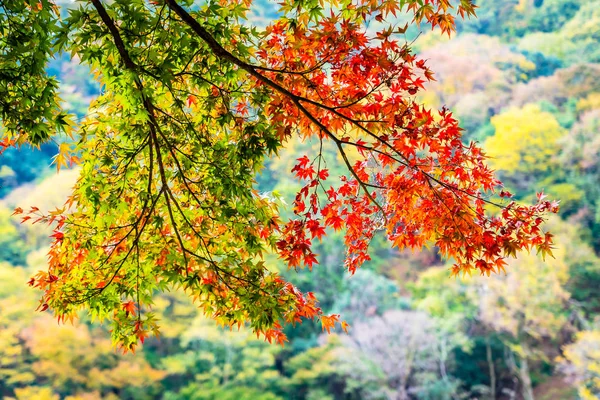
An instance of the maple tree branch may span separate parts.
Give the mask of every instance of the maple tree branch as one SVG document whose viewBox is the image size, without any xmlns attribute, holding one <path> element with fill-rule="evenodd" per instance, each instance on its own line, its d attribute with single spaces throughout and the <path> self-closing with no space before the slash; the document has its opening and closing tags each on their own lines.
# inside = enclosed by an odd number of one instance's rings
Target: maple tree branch
<svg viewBox="0 0 600 400">
<path fill-rule="evenodd" d="M 150 138 L 149 143 L 150 147 L 154 146 L 156 151 L 156 160 L 159 170 L 162 186 L 157 200 L 163 193 L 171 222 L 183 254 L 187 274 L 188 260 L 184 245 L 173 214 L 169 198 L 170 190 L 166 176 L 156 132 L 157 123 L 150 100 L 144 95 L 142 82 L 140 77 L 136 74 L 135 81 L 136 85 L 142 97 L 143 105 L 149 119 Z M 109 30 L 125 67 L 135 73 L 142 69 L 132 60 L 126 48 L 119 31 L 114 23 L 99 0 L 91 0 L 102 20 Z M 121 268 L 128 256 L 132 251 L 135 246 L 132 245 L 117 271 Z M 133 243 L 138 240 L 148 220 L 146 220 Z M 150 174 L 149 181 L 149 189 L 151 186 L 152 176 Z M 149 74 L 157 79 L 153 74 Z M 115 274 L 110 282 L 114 279 Z M 133 227 L 137 229 L 137 225 Z"/>
<path fill-rule="evenodd" d="M 80 303 L 87 301 L 92 297 L 101 294 L 114 280 L 129 257 L 139 240 L 148 222 L 149 218 L 145 218 L 140 229 L 138 226 L 145 214 L 151 215 L 153 212 L 163 190 L 162 187 L 161 189 L 152 203 L 147 213 L 142 212 L 140 216 L 130 231 L 115 244 L 109 255 L 104 260 L 98 268 L 98 271 L 105 264 L 106 264 L 116 250 L 119 244 L 129 237 L 131 233 L 135 230 L 136 232 L 132 245 L 121 261 L 109 280 L 103 287 L 91 290 L 89 295 L 75 302 Z"/>
<path fill-rule="evenodd" d="M 460 191 L 473 198 L 480 199 L 485 202 L 503 208 L 500 204 L 494 203 L 468 191 L 442 181 L 431 174 L 423 170 L 417 165 L 411 165 L 410 160 L 387 141 L 383 139 L 369 129 L 360 121 L 345 115 L 339 111 L 339 106 L 330 106 L 293 93 L 284 87 L 258 72 L 258 70 L 269 70 L 262 67 L 258 67 L 241 60 L 228 51 L 190 14 L 174 0 L 165 0 L 165 4 L 180 17 L 182 21 L 190 27 L 208 46 L 217 57 L 230 62 L 247 72 L 259 81 L 290 99 L 302 113 L 324 133 L 334 141 L 347 167 L 371 202 L 376 205 L 387 219 L 384 208 L 373 198 L 367 187 L 370 186 L 379 189 L 386 189 L 362 181 L 354 170 L 347 157 L 343 148 L 344 141 L 340 140 L 300 102 L 303 102 L 325 110 L 351 124 L 388 148 L 405 161 L 402 161 L 388 153 L 347 141 L 348 144 L 361 147 L 381 154 L 391 158 L 405 166 L 421 173 L 431 182 L 432 181 L 452 191 Z M 103 20 L 108 27 L 115 40 L 115 44 L 127 67 L 135 71 L 140 68 L 131 59 L 116 27 L 102 6 L 99 0 L 92 0 Z M 158 126 L 151 108 L 146 106 L 147 99 L 144 99 L 146 107 L 152 121 L 151 125 Z M 139 76 L 136 82 L 143 95 Z M 165 196 L 169 211 L 171 211 L 169 199 Z M 365 97 L 361 97 L 355 104 Z M 453 194 L 458 197 L 457 193 Z"/>
<path fill-rule="evenodd" d="M 256 69 L 274 73 L 281 73 L 291 75 L 299 75 L 304 76 L 319 69 L 328 62 L 326 57 L 323 61 L 317 64 L 311 68 L 301 71 L 295 71 L 287 69 L 277 69 L 256 65 L 251 66 Z M 252 64 L 247 64 L 250 65 Z"/>
<path fill-rule="evenodd" d="M 139 241 L 135 243 L 136 253 L 136 262 L 137 266 L 136 271 L 136 301 L 138 309 L 137 318 L 139 323 L 140 321 L 141 323 L 141 314 L 140 291 L 139 289 L 140 285 L 140 256 Z"/>
<path fill-rule="evenodd" d="M 448 214 L 449 214 L 455 226 L 462 237 L 466 239 L 466 237 L 460 228 L 454 217 L 455 213 L 453 210 L 451 210 L 442 197 L 438 192 L 436 189 L 429 180 L 427 182 L 434 195 L 435 195 L 443 206 L 448 210 Z M 462 220 L 468 224 L 468 222 L 462 215 L 458 215 Z"/>
<path fill-rule="evenodd" d="M 302 96 L 297 95 L 258 72 L 257 69 L 263 69 L 265 68 L 252 65 L 240 59 L 228 51 L 190 14 L 174 0 L 165 0 L 166 5 L 173 10 L 209 47 L 216 56 L 230 62 L 244 70 L 264 84 L 281 93 L 295 102 L 299 101 L 303 101 L 313 105 L 333 112 L 334 114 L 347 120 L 348 118 L 337 111 L 335 107 L 331 107 Z M 308 112 L 305 108 L 303 114 Z"/>
<path fill-rule="evenodd" d="M 253 285 L 263 291 L 265 291 L 254 283 L 243 278 L 237 276 L 221 268 L 212 258 L 202 236 L 198 234 L 192 224 L 185 216 L 169 187 L 160 150 L 158 143 L 157 130 L 162 137 L 166 140 L 160 129 L 155 117 L 152 104 L 144 95 L 141 80 L 137 76 L 136 84 L 143 97 L 144 107 L 150 120 L 149 126 L 150 130 L 150 146 L 154 145 L 156 152 L 156 161 L 158 165 L 162 184 L 160 192 L 164 195 L 170 219 L 179 242 L 186 266 L 186 274 L 188 262 L 187 254 L 193 255 L 211 263 L 216 269 L 232 277 Z M 175 220 L 170 202 L 170 197 L 174 202 L 179 212 L 184 218 L 188 224 L 199 237 L 209 256 L 208 260 L 187 249 L 184 244 L 179 231 Z M 140 68 L 131 59 L 125 47 L 118 30 L 106 12 L 99 0 L 92 0 L 102 19 L 109 29 L 114 39 L 119 53 L 123 60 L 126 67 L 135 72 Z M 135 246 L 132 246 L 121 263 L 115 274 L 111 279 L 110 284 Z M 172 149 L 167 140 L 167 147 L 176 161 L 178 168 L 181 168 Z M 228 285 L 226 281 L 221 278 L 222 282 L 235 293 L 238 293 Z M 140 235 L 145 225 L 145 222 L 139 233 Z M 140 239 L 138 234 L 135 240 Z M 189 188 L 186 182 L 186 187 L 193 193 Z M 101 292 L 108 284 L 99 291 Z"/>
<path fill-rule="evenodd" d="M 124 172 L 118 172 L 121 167 L 121 162 L 117 167 L 114 174 L 118 176 L 123 176 L 122 182 L 123 182 L 116 197 L 121 197 L 121 196 L 125 189 L 127 180 L 127 172 L 130 166 L 133 162 L 137 156 L 148 144 L 149 138 L 149 134 L 144 140 L 140 146 L 136 150 L 128 159 L 124 167 L 123 166 Z"/>
<path fill-rule="evenodd" d="M 203 260 L 203 261 L 211 263 L 216 269 L 221 269 L 213 259 L 204 240 L 204 238 L 200 233 L 196 231 L 195 227 L 187 217 L 171 191 L 168 189 L 168 194 L 173 201 L 176 208 L 187 224 L 201 241 L 206 252 L 207 258 L 202 257 L 193 252 L 185 247 L 180 238 L 181 248 L 187 263 L 187 259 L 185 253 L 189 253 Z M 168 141 L 158 126 L 157 126 L 159 134 L 163 137 L 172 156 L 182 177 L 183 183 L 199 205 L 201 205 L 200 201 L 196 196 L 187 183 L 180 164 Z M 180 237 L 176 226 L 174 224 L 174 227 L 179 239 Z M 171 215 L 170 204 L 168 206 Z"/>
<path fill-rule="evenodd" d="M 348 159 L 343 147 L 344 142 L 339 139 L 305 107 L 301 101 L 327 111 L 356 127 L 392 151 L 388 153 L 356 143 L 348 143 L 348 144 L 364 148 L 391 158 L 402 165 L 419 172 L 426 176 L 430 186 L 434 182 L 450 190 L 459 201 L 466 203 L 454 190 L 462 192 L 473 198 L 481 199 L 485 202 L 504 208 L 502 206 L 480 197 L 460 188 L 442 181 L 431 174 L 423 170 L 417 165 L 411 165 L 410 161 L 391 144 L 374 133 L 358 120 L 347 116 L 340 112 L 341 106 L 332 107 L 295 94 L 258 72 L 260 69 L 239 59 L 225 49 L 189 14 L 173 0 L 167 0 L 167 4 L 204 41 L 218 58 L 227 60 L 247 72 L 258 80 L 290 99 L 302 113 L 324 133 L 334 141 L 347 167 L 371 202 L 378 207 L 386 221 L 387 217 L 381 204 L 376 201 L 369 191 L 368 187 L 374 187 L 378 189 L 386 189 L 361 180 Z M 117 29 L 106 13 L 103 19 L 114 37 L 116 46 L 125 62 L 125 66 L 134 70 L 138 68 L 129 56 Z M 186 249 L 174 220 L 168 193 L 164 193 L 169 213 L 187 265 Z M 143 99 L 151 120 L 151 125 L 158 126 L 152 108 L 147 106 L 149 102 Z M 359 102 L 368 96 L 367 94 L 346 105 L 348 107 Z M 144 97 L 139 76 L 136 82 L 144 99 Z M 185 176 L 182 172 L 184 184 L 189 189 Z M 435 196 L 440 200 L 439 195 L 436 190 L 432 188 Z M 392 155 L 396 154 L 405 161 L 402 161 Z M 94 0 L 94 4 L 100 5 L 99 0 Z M 208 83 L 213 83 L 204 78 L 200 78 Z M 215 85 L 222 94 L 223 89 Z M 174 152 L 169 145 L 169 152 Z M 165 186 L 165 178 L 161 177 Z M 407 107 L 403 114 L 409 111 Z M 177 162 L 177 157 L 172 154 Z M 171 197 L 176 201 L 171 192 Z M 460 234 L 464 235 L 459 229 Z"/>
<path fill-rule="evenodd" d="M 200 259 L 211 264 L 216 270 L 217 275 L 220 272 L 236 280 L 249 284 L 254 287 L 266 294 L 272 297 L 272 294 L 268 292 L 253 281 L 247 279 L 242 277 L 237 276 L 231 272 L 219 266 L 212 258 L 208 260 L 201 256 L 190 250 L 186 249 L 186 252 L 192 256 Z M 231 290 L 237 295 L 239 295 L 239 292 L 229 286 L 227 282 L 219 275 L 220 280 Z M 203 246 L 207 246 L 202 240 Z M 208 251 L 207 247 L 206 249 L 207 253 Z"/>
<path fill-rule="evenodd" d="M 172 225 L 179 243 L 184 259 L 186 274 L 188 269 L 188 259 L 185 250 L 186 249 L 177 226 L 177 223 L 174 217 L 169 197 L 173 196 L 169 187 L 160 150 L 160 148 L 156 134 L 156 130 L 157 124 L 149 101 L 144 101 L 144 105 L 150 119 L 149 125 L 152 139 L 157 153 L 157 162 L 163 190 L 163 193 L 169 216 Z"/>
<path fill-rule="evenodd" d="M 320 130 L 335 141 L 341 153 L 345 163 L 354 177 L 358 182 L 367 196 L 382 212 L 385 218 L 385 212 L 383 208 L 373 197 L 368 190 L 364 182 L 361 180 L 353 169 L 343 150 L 338 138 L 301 104 L 300 101 L 304 101 L 317 107 L 326 109 L 345 120 L 351 120 L 336 109 L 295 94 L 256 71 L 255 67 L 241 60 L 229 52 L 217 42 L 211 34 L 193 17 L 174 0 L 166 0 L 166 4 L 205 42 L 217 57 L 227 60 L 241 68 L 261 82 L 281 93 L 290 99 L 306 117 L 318 126 Z M 378 139 L 378 136 L 372 133 L 361 125 L 355 124 L 360 128 L 372 136 Z"/>
<path fill-rule="evenodd" d="M 382 213 L 385 220 L 387 221 L 387 217 L 383 206 L 378 203 L 373 197 L 369 191 L 365 182 L 363 182 L 354 170 L 341 144 L 342 142 L 321 122 L 314 117 L 298 100 L 293 100 L 296 105 L 312 122 L 318 126 L 321 131 L 334 140 L 338 148 L 347 167 L 353 176 L 357 181 L 362 188 L 367 197 L 377 206 Z"/>
<path fill-rule="evenodd" d="M 96 9 L 100 17 L 109 30 L 113 38 L 115 44 L 123 62 L 126 67 L 136 72 L 139 68 L 137 64 L 133 62 L 125 48 L 125 46 L 121 36 L 113 21 L 102 4 L 100 0 L 90 0 Z"/>
<path fill-rule="evenodd" d="M 135 72 L 140 71 L 160 81 L 160 77 L 137 64 L 132 60 L 125 46 L 124 42 L 120 33 L 114 22 L 105 9 L 100 0 L 91 0 L 91 2 L 96 9 L 101 19 L 109 30 L 122 61 L 127 68 Z"/>
<path fill-rule="evenodd" d="M 160 129 L 153 111 L 154 108 L 149 100 L 144 96 L 142 83 L 138 76 L 136 80 L 136 84 L 143 98 L 144 107 L 150 120 L 149 126 L 150 130 L 150 145 L 155 147 L 157 158 L 156 160 L 159 167 L 159 171 L 162 184 L 161 192 L 164 196 L 169 216 L 179 243 L 183 255 L 187 273 L 188 260 L 187 255 L 190 251 L 185 247 L 175 220 L 170 201 L 170 197 L 174 201 L 177 208 L 181 215 L 185 218 L 184 214 L 171 191 L 168 185 L 156 132 L 161 130 Z M 118 30 L 99 0 L 91 0 L 98 11 L 103 21 L 107 26 L 112 35 L 120 55 L 126 67 L 134 72 L 140 69 L 131 59 Z M 181 168 L 176 156 L 172 153 L 172 149 L 167 140 L 167 146 L 175 160 L 179 168 Z M 221 271 L 221 268 L 212 259 L 208 260 L 204 259 Z M 191 223 L 187 221 L 189 225 L 201 239 L 204 246 L 206 247 L 202 237 L 195 230 Z M 200 203 L 195 194 L 187 185 L 184 178 L 184 182 L 189 191 L 192 193 L 196 201 Z M 166 140 L 162 132 L 158 133 Z M 206 248 L 209 258 L 210 254 Z M 192 252 L 193 255 L 199 256 Z"/>
<path fill-rule="evenodd" d="M 243 61 L 228 51 L 220 44 L 214 38 L 202 25 L 174 0 L 165 0 L 166 5 L 173 10 L 209 47 L 214 54 L 220 58 L 228 61 L 241 68 L 257 79 L 261 82 L 292 99 L 302 99 L 298 96 L 256 71 L 257 67 Z"/>
</svg>

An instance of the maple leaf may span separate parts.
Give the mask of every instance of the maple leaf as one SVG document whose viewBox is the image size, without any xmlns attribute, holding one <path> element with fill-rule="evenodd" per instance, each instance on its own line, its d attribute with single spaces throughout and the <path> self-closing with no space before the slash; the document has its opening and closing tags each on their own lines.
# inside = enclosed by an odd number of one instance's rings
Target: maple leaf
<svg viewBox="0 0 600 400">
<path fill-rule="evenodd" d="M 348 333 L 348 329 L 350 326 L 346 321 L 342 321 L 341 323 L 341 327 L 344 332 L 347 333 Z"/>
<path fill-rule="evenodd" d="M 186 105 L 187 103 L 187 107 L 191 107 L 193 105 L 197 104 L 197 100 L 195 96 L 193 95 L 189 95 L 187 98 Z"/>
<path fill-rule="evenodd" d="M 326 180 L 329 175 L 329 173 L 327 169 L 322 169 L 318 172 L 318 176 L 320 180 Z"/>
<path fill-rule="evenodd" d="M 317 237 L 320 241 L 325 234 L 325 228 L 319 224 L 320 223 L 316 220 L 309 220 L 306 225 L 309 230 L 310 230 L 312 237 L 313 238 Z"/>
<path fill-rule="evenodd" d="M 135 302 L 131 301 L 127 301 L 129 302 L 122 303 L 122 308 L 127 314 L 134 315 L 136 314 L 136 307 Z"/>
<path fill-rule="evenodd" d="M 338 231 L 342 229 L 344 225 L 344 220 L 340 217 L 336 215 L 332 215 L 334 216 L 328 217 L 326 219 L 326 223 L 327 225 L 333 227 L 334 231 Z"/>
<path fill-rule="evenodd" d="M 483 242 L 486 248 L 490 248 L 494 246 L 496 243 L 496 239 L 493 232 L 491 231 L 485 231 L 483 234 Z"/>
<path fill-rule="evenodd" d="M 56 165 L 57 171 L 60 171 L 61 166 L 67 166 L 70 160 L 71 146 L 67 143 L 61 143 L 58 148 L 58 153 L 53 157 L 53 161 L 52 163 Z"/>
<path fill-rule="evenodd" d="M 505 267 L 508 265 L 503 257 L 500 257 L 496 259 L 495 264 L 496 268 L 498 273 L 502 272 L 506 275 L 507 273 Z"/>
<path fill-rule="evenodd" d="M 340 315 L 338 314 L 333 314 L 329 316 L 322 315 L 321 318 L 322 330 L 331 333 L 330 331 L 335 327 L 335 323 L 340 321 L 339 320 Z"/>
<path fill-rule="evenodd" d="M 319 264 L 319 263 L 315 254 L 311 252 L 311 253 L 305 255 L 303 259 L 305 265 L 306 265 L 311 271 L 314 264 Z"/>
<path fill-rule="evenodd" d="M 548 255 L 553 258 L 554 258 L 554 256 L 552 252 L 553 247 L 552 246 L 552 240 L 553 236 L 551 233 L 547 232 L 546 234 L 545 232 L 544 242 L 539 244 L 537 247 L 537 254 L 541 254 L 542 259 L 545 261 L 547 255 Z"/>
<path fill-rule="evenodd" d="M 51 236 L 52 237 L 59 241 L 63 240 L 64 236 L 64 234 L 63 233 L 59 231 L 55 231 Z"/>
<path fill-rule="evenodd" d="M 504 251 L 506 256 L 512 256 L 515 258 L 517 257 L 517 253 L 520 249 L 518 243 L 512 240 L 509 239 L 504 241 L 503 246 Z"/>
<path fill-rule="evenodd" d="M 56 209 L 48 213 L 52 216 L 58 216 L 64 213 L 65 212 L 65 208 L 64 207 L 60 209 L 57 206 Z"/>
</svg>

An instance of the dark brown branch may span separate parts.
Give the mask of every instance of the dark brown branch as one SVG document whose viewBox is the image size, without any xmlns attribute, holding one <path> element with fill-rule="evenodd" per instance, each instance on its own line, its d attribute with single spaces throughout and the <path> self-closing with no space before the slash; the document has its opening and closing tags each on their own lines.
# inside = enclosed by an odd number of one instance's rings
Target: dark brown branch
<svg viewBox="0 0 600 400">
<path fill-rule="evenodd" d="M 105 24 L 114 40 L 115 45 L 124 64 L 127 68 L 135 72 L 143 72 L 148 75 L 149 75 L 158 80 L 159 77 L 147 70 L 141 67 L 132 60 L 128 52 L 118 29 L 102 4 L 100 0 L 91 0 L 104 24 Z"/>
<path fill-rule="evenodd" d="M 109 30 L 113 38 L 115 44 L 123 62 L 127 68 L 137 72 L 140 69 L 137 64 L 133 62 L 128 53 L 125 47 L 124 43 L 120 34 L 113 21 L 102 4 L 100 0 L 91 0 L 92 3 L 96 9 L 100 17 Z"/>
</svg>

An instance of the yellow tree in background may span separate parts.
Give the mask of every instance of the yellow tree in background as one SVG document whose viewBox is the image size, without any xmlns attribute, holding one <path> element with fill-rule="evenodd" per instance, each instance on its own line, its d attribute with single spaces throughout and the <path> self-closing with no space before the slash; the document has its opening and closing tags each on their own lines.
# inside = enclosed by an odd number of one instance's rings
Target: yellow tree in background
<svg viewBox="0 0 600 400">
<path fill-rule="evenodd" d="M 579 396 L 584 400 L 592 400 L 597 399 L 600 395 L 600 330 L 596 330 L 584 331 L 577 333 L 575 342 L 564 347 L 564 358 L 561 359 L 562 363 L 561 368 L 565 373 L 572 377 L 577 387 Z"/>
<path fill-rule="evenodd" d="M 491 122 L 495 129 L 496 134 L 486 140 L 484 146 L 490 159 L 490 163 L 493 168 L 499 169 L 511 174 L 519 173 L 528 174 L 544 172 L 552 168 L 554 164 L 553 158 L 559 149 L 558 140 L 567 133 L 559 124 L 552 114 L 542 110 L 539 105 L 529 104 L 520 109 L 510 109 L 492 118 Z"/>
</svg>

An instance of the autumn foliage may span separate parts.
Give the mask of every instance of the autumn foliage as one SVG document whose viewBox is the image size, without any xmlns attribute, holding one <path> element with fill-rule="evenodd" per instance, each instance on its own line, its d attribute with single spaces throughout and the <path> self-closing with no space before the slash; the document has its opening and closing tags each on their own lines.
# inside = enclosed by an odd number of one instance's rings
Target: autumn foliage
<svg viewBox="0 0 600 400">
<path fill-rule="evenodd" d="M 463 144 L 459 124 L 448 109 L 429 110 L 415 99 L 434 74 L 402 38 L 406 28 L 392 25 L 401 12 L 413 15 L 413 23 L 439 27 L 444 35 L 454 31 L 454 16 L 475 16 L 472 1 L 425 0 L 281 1 L 281 17 L 261 30 L 244 22 L 251 0 L 210 2 L 194 11 L 173 0 L 103 2 L 94 0 L 74 11 L 55 31 L 55 49 L 77 54 L 99 78 L 106 89 L 77 129 L 79 141 L 69 152 L 80 155 L 81 175 L 64 209 L 45 214 L 36 209 L 14 211 L 28 221 L 50 223 L 55 229 L 47 271 L 40 271 L 29 283 L 43 291 L 40 309 L 52 308 L 61 321 L 72 319 L 83 306 L 97 318 L 113 320 L 113 339 L 128 351 L 159 329 L 151 309 L 154 291 L 180 286 L 219 324 L 231 326 L 246 324 L 270 342 L 285 343 L 282 325 L 317 318 L 328 333 L 337 324 L 348 328 L 339 315 L 323 315 L 313 294 L 304 293 L 267 268 L 262 255 L 274 252 L 290 268 L 316 267 L 319 259 L 311 244 L 324 239 L 330 230 L 343 231 L 347 250 L 345 266 L 351 274 L 369 260 L 368 243 L 381 231 L 397 249 L 436 246 L 442 255 L 455 260 L 451 275 L 505 272 L 506 258 L 524 250 L 551 255 L 552 235 L 541 230 L 545 214 L 559 209 L 541 193 L 533 205 L 516 204 L 486 164 L 486 156 L 476 143 Z M 299 157 L 292 171 L 303 185 L 293 201 L 294 218 L 282 219 L 276 201 L 254 190 L 253 181 L 265 158 L 276 154 L 293 135 L 333 143 L 347 168 L 347 176 L 331 177 L 323 152 Z M 24 134 L 7 129 L 5 142 Z M 54 6 L 43 0 L 41 9 Z M 21 12 L 37 13 L 36 7 Z"/>
</svg>

